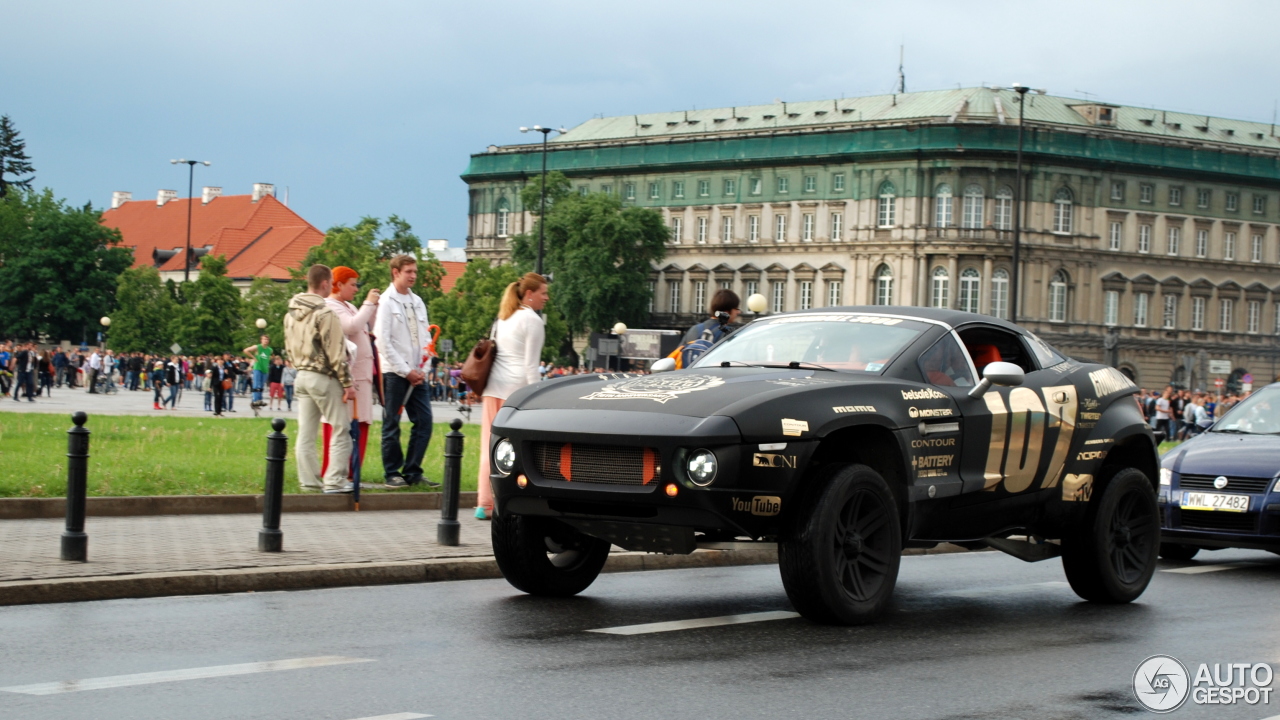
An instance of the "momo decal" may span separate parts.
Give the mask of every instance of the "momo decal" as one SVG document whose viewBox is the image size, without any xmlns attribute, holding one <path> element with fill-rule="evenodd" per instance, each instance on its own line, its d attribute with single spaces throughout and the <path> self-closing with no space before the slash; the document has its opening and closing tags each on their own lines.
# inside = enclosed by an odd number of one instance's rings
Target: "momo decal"
<svg viewBox="0 0 1280 720">
<path fill-rule="evenodd" d="M 755 453 L 753 456 L 753 467 L 770 468 L 786 468 L 793 469 L 797 467 L 797 456 L 793 455 L 788 455 L 765 453 Z"/>
<path fill-rule="evenodd" d="M 738 498 L 731 498 L 732 509 L 737 512 L 749 512 L 753 515 L 760 516 L 774 516 L 780 513 L 781 498 L 777 496 L 755 496 L 749 501 Z"/>
<path fill-rule="evenodd" d="M 910 447 L 915 448 L 955 447 L 956 443 L 956 438 L 931 438 L 927 439 L 915 439 L 910 442 Z"/>
<path fill-rule="evenodd" d="M 807 421 L 784 418 L 781 420 L 782 434 L 789 436 L 800 436 L 809 430 L 809 426 Z"/>
<path fill-rule="evenodd" d="M 1089 501 L 1091 497 L 1093 478 L 1092 474 L 1068 474 L 1063 478 L 1062 489 L 1062 501 L 1076 501 L 1085 502 Z"/>
<path fill-rule="evenodd" d="M 931 388 L 924 388 L 926 389 L 908 391 L 904 390 L 901 391 L 902 397 L 905 400 L 947 399 L 947 395 Z"/>
<path fill-rule="evenodd" d="M 1042 388 L 1043 396 L 1031 388 L 1015 387 L 1009 393 L 1008 405 L 1000 393 L 990 392 L 982 396 L 992 416 L 992 427 L 984 476 L 986 490 L 993 490 L 1002 484 L 1005 490 L 1012 493 L 1022 492 L 1033 484 L 1039 467 L 1046 438 L 1056 434 L 1056 442 L 1050 441 L 1054 447 L 1040 488 L 1056 486 L 1064 468 L 1077 420 L 1078 392 L 1074 385 Z"/>
<path fill-rule="evenodd" d="M 1115 393 L 1126 391 L 1136 387 L 1131 380 L 1118 370 L 1114 368 L 1105 368 L 1088 373 L 1095 391 L 1095 395 L 1099 398 Z"/>
<path fill-rule="evenodd" d="M 917 408 L 913 406 L 908 408 L 908 417 L 915 418 L 951 417 L 954 413 L 952 408 Z"/>
<path fill-rule="evenodd" d="M 645 376 L 611 384 L 579 399 L 588 400 L 627 400 L 640 399 L 651 400 L 663 404 L 682 395 L 718 387 L 724 384 L 724 379 L 708 375 L 674 375 L 672 376 Z"/>
<path fill-rule="evenodd" d="M 833 406 L 832 408 L 833 412 L 840 413 L 876 412 L 876 408 L 874 406 L 866 405 L 854 405 L 852 406 Z"/>
</svg>

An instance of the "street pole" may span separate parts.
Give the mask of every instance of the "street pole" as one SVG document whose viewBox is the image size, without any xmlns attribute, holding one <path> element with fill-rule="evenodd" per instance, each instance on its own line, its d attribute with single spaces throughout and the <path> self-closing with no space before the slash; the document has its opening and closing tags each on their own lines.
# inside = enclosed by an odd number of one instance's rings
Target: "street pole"
<svg viewBox="0 0 1280 720">
<path fill-rule="evenodd" d="M 543 134 L 541 164 L 542 168 L 540 200 L 538 248 L 535 271 L 539 275 L 543 274 L 544 243 L 545 230 L 546 182 L 547 166 L 548 136 L 553 131 L 562 134 L 568 132 L 563 128 L 555 129 L 537 125 L 530 127 L 521 127 L 520 132 L 525 133 L 532 131 L 539 132 Z"/>
<path fill-rule="evenodd" d="M 1026 94 L 1030 88 L 1015 84 L 1013 88 L 1019 95 L 1019 112 L 1018 141 L 1016 157 L 1016 179 L 1014 195 L 1014 230 L 1012 254 L 1011 301 L 1011 314 L 1010 321 L 1017 324 L 1020 311 L 1020 240 L 1022 219 L 1023 187 L 1023 172 L 1022 168 L 1023 156 L 1025 103 Z"/>
<path fill-rule="evenodd" d="M 193 187 L 194 165 L 201 164 L 208 166 L 212 163 L 208 161 L 204 161 L 181 159 L 176 160 L 171 160 L 171 164 L 189 164 L 189 170 L 188 217 L 186 237 L 186 248 L 184 258 L 184 283 L 189 282 L 189 272 L 191 265 L 191 234 L 193 203 Z"/>
</svg>

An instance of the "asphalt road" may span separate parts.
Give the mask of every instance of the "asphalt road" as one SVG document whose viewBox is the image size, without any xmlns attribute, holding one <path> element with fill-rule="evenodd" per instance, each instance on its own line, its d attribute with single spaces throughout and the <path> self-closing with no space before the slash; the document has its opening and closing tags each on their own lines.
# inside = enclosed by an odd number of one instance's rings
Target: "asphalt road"
<svg viewBox="0 0 1280 720">
<path fill-rule="evenodd" d="M 1280 663 L 1280 609 L 1276 601 L 1280 556 L 1232 550 L 1206 554 L 1189 564 L 1165 564 L 1140 602 L 1115 608 L 1079 603 L 1054 560 L 1033 565 L 993 552 L 904 558 L 896 605 L 880 624 L 859 628 L 822 627 L 794 618 L 633 634 L 589 632 L 608 628 L 790 610 L 775 565 L 604 575 L 579 599 L 552 601 L 519 595 L 502 580 L 0 608 L 0 718 L 173 719 L 256 718 L 326 720 L 438 718 L 1005 718 L 1103 718 L 1145 714 L 1131 694 L 1132 678 L 1139 663 L 1155 653 L 1176 656 L 1195 674 L 1198 663 Z M 1263 706 L 1183 706 L 1176 718 L 1267 718 L 1280 715 L 1280 697 Z"/>
</svg>

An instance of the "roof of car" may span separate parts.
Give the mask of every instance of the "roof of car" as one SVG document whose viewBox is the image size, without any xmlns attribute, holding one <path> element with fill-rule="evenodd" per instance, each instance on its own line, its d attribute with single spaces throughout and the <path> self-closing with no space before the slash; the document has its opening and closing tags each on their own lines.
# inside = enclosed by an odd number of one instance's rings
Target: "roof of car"
<svg viewBox="0 0 1280 720">
<path fill-rule="evenodd" d="M 918 318 L 930 321 L 942 322 L 954 328 L 973 322 L 981 322 L 1021 333 L 1027 332 L 1015 324 L 991 316 L 948 309 L 907 306 L 838 306 L 812 309 L 779 314 L 793 315 L 816 314 L 821 315 L 836 312 L 864 313 L 871 315 L 887 315 Z"/>
</svg>

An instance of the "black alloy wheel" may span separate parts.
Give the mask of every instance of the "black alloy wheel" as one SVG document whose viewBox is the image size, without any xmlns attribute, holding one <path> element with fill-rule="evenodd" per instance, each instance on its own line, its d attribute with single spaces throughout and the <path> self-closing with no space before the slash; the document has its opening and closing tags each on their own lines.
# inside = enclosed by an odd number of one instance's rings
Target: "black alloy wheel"
<svg viewBox="0 0 1280 720">
<path fill-rule="evenodd" d="M 1160 527 L 1155 494 L 1149 479 L 1138 469 L 1127 468 L 1116 471 L 1101 493 L 1094 495 L 1080 528 L 1062 538 L 1062 560 L 1065 573 L 1074 591 L 1085 600 L 1104 603 L 1128 603 L 1141 595 L 1153 575 L 1160 550 Z"/>
<path fill-rule="evenodd" d="M 779 545 L 780 569 L 785 589 L 793 605 L 806 618 L 820 623 L 853 625 L 871 622 L 882 612 L 892 594 L 899 569 L 902 543 L 897 504 L 888 485 L 876 471 L 864 465 L 836 465 L 821 469 L 811 480 L 811 490 L 798 507 L 790 531 Z"/>
<path fill-rule="evenodd" d="M 566 597 L 578 594 L 591 585 L 602 570 L 611 546 L 608 542 L 587 535 L 555 519 L 502 513 L 492 519 L 491 537 L 495 560 L 507 581 L 521 591 L 535 595 Z"/>
</svg>

